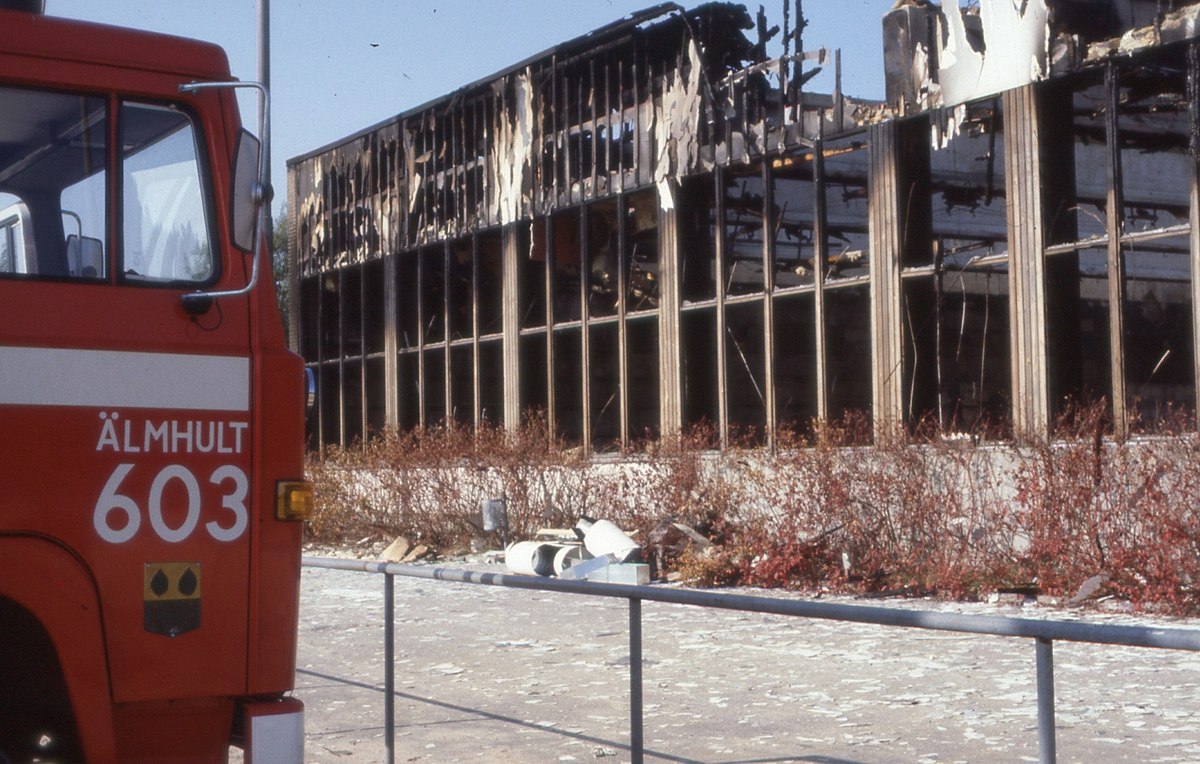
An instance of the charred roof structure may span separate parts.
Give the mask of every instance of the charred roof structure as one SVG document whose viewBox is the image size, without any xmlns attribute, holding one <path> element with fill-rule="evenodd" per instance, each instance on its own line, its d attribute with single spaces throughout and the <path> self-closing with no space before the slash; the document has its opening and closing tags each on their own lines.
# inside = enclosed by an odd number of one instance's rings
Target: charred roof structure
<svg viewBox="0 0 1200 764">
<path fill-rule="evenodd" d="M 739 5 L 658 6 L 553 49 L 484 80 L 288 163 L 291 338 L 320 381 L 313 444 L 346 444 L 386 427 L 493 422 L 512 427 L 536 410 L 560 436 L 597 451 L 711 421 L 725 443 L 732 432 L 752 433 L 769 445 L 780 430 L 859 415 L 881 429 L 935 420 L 945 431 L 1004 433 L 1034 439 L 1050 437 L 1056 416 L 1073 402 L 1108 401 L 1115 429 L 1196 411 L 1200 216 L 1196 158 L 1200 151 L 1200 5 L 1181 7 L 1162 0 L 982 0 L 968 8 L 902 0 L 884 17 L 887 102 L 873 103 L 804 89 L 816 67 L 838 66 L 836 54 L 801 50 L 799 31 L 786 30 L 784 56 L 767 59 L 768 22 Z"/>
</svg>

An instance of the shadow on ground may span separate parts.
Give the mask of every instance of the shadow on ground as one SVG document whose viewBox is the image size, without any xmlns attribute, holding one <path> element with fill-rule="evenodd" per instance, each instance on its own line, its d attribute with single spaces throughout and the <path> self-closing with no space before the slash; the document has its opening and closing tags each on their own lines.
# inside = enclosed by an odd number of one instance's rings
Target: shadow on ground
<svg viewBox="0 0 1200 764">
<path fill-rule="evenodd" d="M 394 691 L 394 697 L 475 716 L 482 719 L 500 722 L 580 741 L 627 751 L 631 748 L 620 742 L 541 725 L 507 716 L 437 700 L 400 691 Z M 866 764 L 861 762 L 826 756 L 785 756 L 766 758 L 727 760 L 707 762 L 673 755 L 647 748 L 644 752 L 646 756 L 682 764 L 784 764 L 788 762 L 809 762 L 813 764 Z M 305 669 L 298 669 L 296 673 L 383 694 L 385 690 L 379 686 Z M 432 724 L 462 723 L 452 720 Z M 430 723 L 423 723 L 415 726 L 430 726 Z M 411 725 L 397 725 L 398 729 Z M 330 731 L 326 734 L 333 734 L 340 731 Z"/>
</svg>

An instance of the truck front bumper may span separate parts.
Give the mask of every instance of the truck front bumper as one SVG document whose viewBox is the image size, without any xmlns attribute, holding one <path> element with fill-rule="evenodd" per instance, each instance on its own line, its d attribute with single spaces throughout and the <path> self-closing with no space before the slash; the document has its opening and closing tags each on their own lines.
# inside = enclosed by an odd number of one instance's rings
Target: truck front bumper
<svg viewBox="0 0 1200 764">
<path fill-rule="evenodd" d="M 244 738 L 245 764 L 304 764 L 304 705 L 299 699 L 289 697 L 271 701 L 247 703 L 244 707 Z"/>
</svg>

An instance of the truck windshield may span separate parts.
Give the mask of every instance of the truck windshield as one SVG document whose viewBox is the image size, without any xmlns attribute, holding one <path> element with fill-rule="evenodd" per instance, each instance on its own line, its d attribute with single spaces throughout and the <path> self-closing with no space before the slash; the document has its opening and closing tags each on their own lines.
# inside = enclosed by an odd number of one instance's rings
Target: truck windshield
<svg viewBox="0 0 1200 764">
<path fill-rule="evenodd" d="M 218 275 L 210 238 L 210 209 L 198 129 L 187 114 L 171 106 L 127 102 L 119 105 L 119 152 L 109 152 L 110 118 L 107 98 L 0 87 L 0 277 L 109 280 L 113 237 L 107 225 L 113 205 L 110 195 L 109 169 L 116 167 L 120 181 L 118 279 L 125 283 L 191 286 L 211 282 Z"/>
</svg>

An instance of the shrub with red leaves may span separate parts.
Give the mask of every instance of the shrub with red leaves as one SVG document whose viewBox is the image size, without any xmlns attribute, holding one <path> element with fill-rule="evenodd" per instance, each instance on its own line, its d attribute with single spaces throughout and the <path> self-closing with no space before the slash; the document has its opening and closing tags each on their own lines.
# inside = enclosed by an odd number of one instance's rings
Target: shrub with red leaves
<svg viewBox="0 0 1200 764">
<path fill-rule="evenodd" d="M 521 539 L 546 526 L 568 527 L 582 514 L 610 519 L 638 537 L 658 576 L 674 571 L 695 585 L 745 585 L 868 592 L 926 593 L 968 599 L 1008 588 L 1070 598 L 1087 579 L 1102 575 L 1105 583 L 1095 596 L 1116 596 L 1139 606 L 1183 614 L 1200 613 L 1200 445 L 1193 429 L 1160 422 L 1154 431 L 1132 422 L 1135 439 L 1114 440 L 1102 403 L 1071 408 L 1056 424 L 1054 441 L 1023 447 L 943 434 L 931 427 L 880 435 L 862 418 L 814 426 L 807 434 L 777 432 L 775 450 L 758 449 L 752 432 L 720 452 L 714 428 L 704 425 L 675 438 L 641 443 L 625 453 L 593 457 L 549 435 L 543 419 L 535 416 L 515 431 L 444 426 L 405 434 L 385 433 L 349 450 L 330 449 L 310 457 L 309 472 L 317 487 L 317 511 L 308 528 L 310 538 L 334 543 L 363 537 L 403 535 L 443 551 L 461 549 L 484 534 L 478 523 L 479 502 L 486 498 L 507 498 L 512 536 Z M 703 549 L 669 530 L 674 522 L 688 525 L 712 543 Z"/>
</svg>

